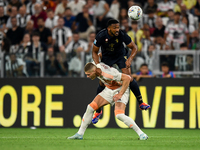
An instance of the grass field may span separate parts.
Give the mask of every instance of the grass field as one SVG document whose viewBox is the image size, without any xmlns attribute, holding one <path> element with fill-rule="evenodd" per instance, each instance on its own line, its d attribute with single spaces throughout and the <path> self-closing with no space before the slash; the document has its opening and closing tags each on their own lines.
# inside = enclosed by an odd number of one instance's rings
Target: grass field
<svg viewBox="0 0 200 150">
<path fill-rule="evenodd" d="M 146 141 L 139 141 L 136 133 L 130 129 L 113 129 L 109 128 L 105 129 L 87 129 L 83 140 L 67 140 L 66 137 L 72 135 L 76 133 L 78 129 L 61 129 L 53 128 L 43 129 L 39 128 L 34 130 L 27 128 L 0 128 L 0 150 L 133 150 L 173 150 L 196 150 L 200 149 L 200 130 L 178 129 L 142 129 L 150 138 Z"/>
</svg>

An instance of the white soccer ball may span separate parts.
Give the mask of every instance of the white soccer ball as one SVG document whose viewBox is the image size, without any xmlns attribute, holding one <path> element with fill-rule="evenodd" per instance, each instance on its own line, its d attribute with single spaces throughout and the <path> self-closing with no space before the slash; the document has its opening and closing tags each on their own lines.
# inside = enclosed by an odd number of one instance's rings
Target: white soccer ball
<svg viewBox="0 0 200 150">
<path fill-rule="evenodd" d="M 131 6 L 128 11 L 128 15 L 130 19 L 131 18 L 133 20 L 139 20 L 142 16 L 143 12 L 141 8 L 140 7 L 135 5 L 136 6 Z"/>
</svg>

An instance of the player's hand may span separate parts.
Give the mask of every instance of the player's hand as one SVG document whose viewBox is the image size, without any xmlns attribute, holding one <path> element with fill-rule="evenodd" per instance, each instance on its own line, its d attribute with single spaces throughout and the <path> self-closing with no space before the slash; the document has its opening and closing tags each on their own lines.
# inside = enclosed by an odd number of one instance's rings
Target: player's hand
<svg viewBox="0 0 200 150">
<path fill-rule="evenodd" d="M 115 102 L 121 99 L 122 95 L 123 94 L 117 93 L 119 94 L 115 94 L 113 97 L 113 101 L 115 101 Z"/>
<path fill-rule="evenodd" d="M 126 63 L 126 67 L 127 69 L 130 68 L 131 64 L 132 63 L 128 60 L 130 59 L 126 60 L 125 65 Z"/>
</svg>

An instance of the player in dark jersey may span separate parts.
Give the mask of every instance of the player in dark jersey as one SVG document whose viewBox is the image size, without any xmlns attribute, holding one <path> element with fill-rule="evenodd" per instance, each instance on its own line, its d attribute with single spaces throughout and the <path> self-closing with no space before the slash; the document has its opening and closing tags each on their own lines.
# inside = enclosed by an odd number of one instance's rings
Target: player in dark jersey
<svg viewBox="0 0 200 150">
<path fill-rule="evenodd" d="M 131 71 L 130 69 L 131 63 L 137 52 L 137 47 L 135 44 L 127 34 L 121 30 L 120 31 L 120 26 L 118 21 L 114 19 L 110 19 L 107 24 L 107 28 L 100 31 L 97 35 L 94 42 L 92 54 L 93 59 L 97 67 L 99 66 L 99 58 L 98 54 L 100 46 L 101 48 L 101 54 L 102 52 L 101 62 L 102 62 L 110 66 L 117 64 L 119 68 L 122 72 L 131 76 Z M 147 104 L 143 102 L 139 87 L 136 81 L 132 78 L 130 84 L 130 88 L 131 90 L 134 94 L 139 104 L 140 109 L 142 110 L 146 110 L 150 108 L 150 105 Z M 97 123 L 99 118 L 102 113 L 102 112 L 101 108 L 95 112 L 92 122 Z M 104 88 L 104 84 L 100 82 L 97 90 L 97 94 L 101 92 Z M 128 53 L 125 49 L 125 48 L 123 44 L 124 42 L 132 51 L 129 57 L 128 58 Z"/>
</svg>

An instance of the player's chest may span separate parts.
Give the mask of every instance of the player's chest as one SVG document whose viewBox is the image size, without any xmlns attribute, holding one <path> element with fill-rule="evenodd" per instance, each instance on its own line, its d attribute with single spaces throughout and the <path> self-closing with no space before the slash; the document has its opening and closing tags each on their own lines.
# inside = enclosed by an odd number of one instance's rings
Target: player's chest
<svg viewBox="0 0 200 150">
<path fill-rule="evenodd" d="M 120 48 L 123 42 L 120 38 L 116 38 L 112 39 L 105 38 L 105 40 L 102 45 L 104 45 L 102 46 L 106 49 L 104 50 L 113 51 L 117 49 Z"/>
</svg>

